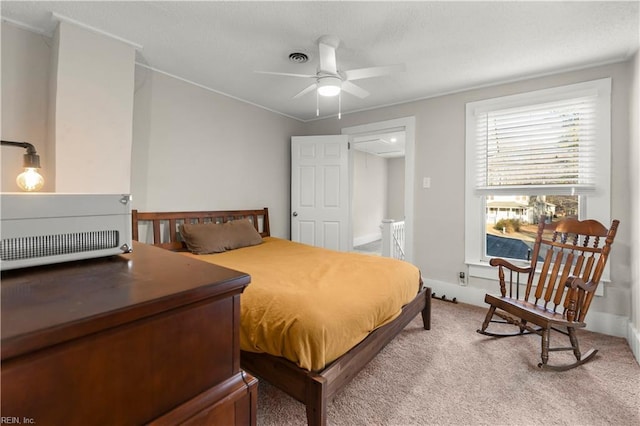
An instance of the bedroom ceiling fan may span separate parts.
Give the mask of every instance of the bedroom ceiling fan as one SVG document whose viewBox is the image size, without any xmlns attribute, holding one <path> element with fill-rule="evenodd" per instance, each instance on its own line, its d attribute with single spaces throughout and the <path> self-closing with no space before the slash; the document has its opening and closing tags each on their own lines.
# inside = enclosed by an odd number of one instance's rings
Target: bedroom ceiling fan
<svg viewBox="0 0 640 426">
<path fill-rule="evenodd" d="M 342 71 L 338 69 L 336 57 L 336 50 L 340 44 L 340 38 L 330 35 L 324 35 L 318 39 L 319 57 L 319 66 L 316 74 L 304 74 L 264 71 L 254 71 L 258 73 L 303 78 L 311 78 L 316 81 L 292 97 L 298 98 L 316 89 L 317 95 L 327 97 L 338 96 L 343 91 L 360 98 L 364 98 L 369 96 L 369 92 L 351 82 L 357 80 L 382 76 L 398 72 L 405 71 L 405 64 L 400 64 L 363 68 Z M 317 115 L 319 115 L 319 110 L 317 107 Z"/>
</svg>

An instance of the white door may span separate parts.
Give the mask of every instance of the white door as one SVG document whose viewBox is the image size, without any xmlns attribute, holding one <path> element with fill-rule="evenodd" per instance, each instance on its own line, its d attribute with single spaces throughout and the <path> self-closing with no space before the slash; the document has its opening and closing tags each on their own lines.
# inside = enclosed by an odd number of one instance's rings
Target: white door
<svg viewBox="0 0 640 426">
<path fill-rule="evenodd" d="M 292 164 L 291 171 L 291 237 L 293 241 L 343 251 L 351 250 L 350 219 L 349 144 L 347 135 L 329 135 L 322 136 L 292 137 L 291 148 Z"/>
</svg>

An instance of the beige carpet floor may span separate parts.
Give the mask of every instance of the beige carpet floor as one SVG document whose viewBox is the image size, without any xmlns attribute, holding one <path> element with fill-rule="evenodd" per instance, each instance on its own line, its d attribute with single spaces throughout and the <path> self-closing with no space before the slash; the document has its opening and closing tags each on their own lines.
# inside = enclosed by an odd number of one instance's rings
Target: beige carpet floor
<svg viewBox="0 0 640 426">
<path fill-rule="evenodd" d="M 328 406 L 328 423 L 332 425 L 640 425 L 640 369 L 625 339 L 584 331 L 578 333 L 583 353 L 593 346 L 600 351 L 591 362 L 567 372 L 540 371 L 537 367 L 539 360 L 539 337 L 534 335 L 497 339 L 475 333 L 484 318 L 485 309 L 465 304 L 456 304 L 433 299 L 432 330 L 423 330 L 419 316 L 399 335 L 377 355 Z M 306 425 L 304 406 L 262 380 L 259 385 L 258 412 L 258 426 Z M 571 361 L 571 352 L 551 352 L 551 361 Z M 566 337 L 558 335 L 563 344 Z"/>
</svg>

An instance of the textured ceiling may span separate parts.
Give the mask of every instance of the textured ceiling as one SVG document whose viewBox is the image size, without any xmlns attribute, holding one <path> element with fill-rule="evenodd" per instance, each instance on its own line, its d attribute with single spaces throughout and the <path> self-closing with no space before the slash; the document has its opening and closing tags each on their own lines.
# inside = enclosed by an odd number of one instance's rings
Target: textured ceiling
<svg viewBox="0 0 640 426">
<path fill-rule="evenodd" d="M 50 36 L 56 25 L 55 14 L 139 45 L 137 60 L 139 64 L 179 77 L 218 92 L 303 121 L 316 119 L 316 97 L 313 92 L 295 100 L 291 97 L 313 82 L 308 79 L 254 73 L 260 70 L 315 74 L 318 63 L 317 39 L 325 33 L 341 38 L 336 59 L 340 70 L 404 63 L 407 71 L 394 75 L 361 80 L 356 83 L 371 94 L 363 100 L 345 93 L 341 100 L 342 113 L 368 109 L 504 82 L 627 59 L 639 48 L 639 2 L 529 2 L 525 1 L 493 2 L 272 2 L 165 1 L 57 2 L 1 1 L 2 18 Z M 336 115 L 338 108 L 337 98 L 320 98 L 321 117 Z M 299 51 L 309 54 L 311 60 L 305 64 L 290 63 L 288 54 Z"/>
</svg>

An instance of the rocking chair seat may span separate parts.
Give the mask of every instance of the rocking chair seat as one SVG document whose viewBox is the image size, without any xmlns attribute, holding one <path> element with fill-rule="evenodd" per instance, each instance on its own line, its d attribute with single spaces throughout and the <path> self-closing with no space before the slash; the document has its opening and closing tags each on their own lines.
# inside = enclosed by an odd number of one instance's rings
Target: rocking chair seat
<svg viewBox="0 0 640 426">
<path fill-rule="evenodd" d="M 586 326 L 585 322 L 570 321 L 562 314 L 535 304 L 531 302 L 506 296 L 503 297 L 487 294 L 485 296 L 485 303 L 512 314 L 526 321 L 537 325 L 544 328 L 547 328 L 552 325 L 559 326 L 582 328 Z"/>
</svg>

